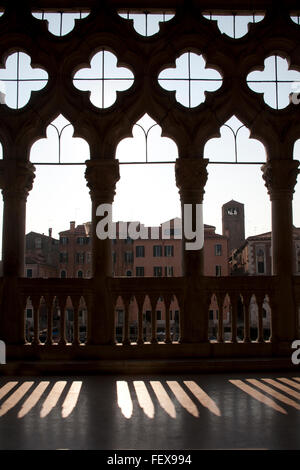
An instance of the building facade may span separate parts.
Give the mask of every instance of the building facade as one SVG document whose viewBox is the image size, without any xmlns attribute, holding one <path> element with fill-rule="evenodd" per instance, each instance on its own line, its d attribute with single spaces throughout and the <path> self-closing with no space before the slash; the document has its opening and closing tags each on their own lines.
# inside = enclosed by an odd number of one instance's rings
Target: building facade
<svg viewBox="0 0 300 470">
<path fill-rule="evenodd" d="M 233 276 L 270 276 L 272 272 L 272 235 L 270 231 L 265 233 L 248 237 L 242 245 L 237 249 L 233 250 L 229 259 L 230 273 Z M 295 276 L 300 275 L 300 229 L 295 227 L 293 229 L 293 273 Z M 266 336 L 270 334 L 271 324 L 271 312 L 270 299 L 266 295 L 263 300 L 262 311 L 262 324 Z M 258 319 L 257 304 L 255 296 L 252 295 L 249 308 L 250 312 L 250 324 L 253 330 L 256 327 Z"/>
<path fill-rule="evenodd" d="M 71 221 L 69 229 L 59 233 L 59 266 L 58 264 L 59 277 L 64 278 L 91 278 L 91 265 L 92 261 L 91 256 L 91 241 L 88 230 L 89 230 L 89 224 L 81 224 L 76 226 L 75 221 Z"/>
<path fill-rule="evenodd" d="M 171 219 L 156 227 L 146 227 L 138 222 L 133 223 L 143 238 L 132 239 L 124 229 L 129 223 L 119 222 L 115 224 L 116 238 L 112 240 L 112 254 L 113 276 L 118 277 L 182 277 L 183 268 L 181 219 Z M 222 214 L 223 230 L 227 235 L 216 234 L 214 226 L 204 224 L 204 272 L 206 276 L 218 277 L 223 276 L 270 276 L 272 268 L 271 232 L 248 237 L 238 249 L 233 249 L 229 257 L 229 246 L 234 246 L 244 235 L 244 205 L 232 200 L 222 206 Z M 32 232 L 26 235 L 26 254 L 25 277 L 44 278 L 52 277 L 71 278 L 90 278 L 92 270 L 90 223 L 76 225 L 75 221 L 70 221 L 70 229 L 60 232 L 58 241 L 52 237 L 51 228 L 48 236 Z M 220 311 L 222 311 L 225 338 L 229 339 L 231 334 L 231 304 L 230 297 L 226 296 L 222 305 L 219 305 L 216 296 L 212 296 L 209 312 L 209 337 L 215 340 Z M 155 306 L 158 340 L 164 340 L 167 313 L 164 298 L 159 296 Z M 176 296 L 173 296 L 168 311 L 172 340 L 179 338 L 179 325 L 180 309 Z M 125 307 L 122 299 L 118 297 L 115 307 L 116 340 L 121 342 L 123 337 Z M 128 307 L 130 336 L 132 341 L 137 340 L 138 316 L 138 308 L 136 299 L 132 298 Z M 143 306 L 144 339 L 151 340 L 151 316 L 153 308 L 147 296 Z M 293 238 L 294 248 L 294 275 L 300 274 L 300 229 L 294 228 Z M 257 333 L 258 306 L 254 295 L 250 301 L 250 327 L 254 338 Z M 266 338 L 270 333 L 271 309 L 267 296 L 263 301 L 263 327 Z M 72 336 L 73 307 L 69 299 L 66 308 L 66 323 L 69 340 Z M 32 332 L 33 318 L 33 308 L 29 301 L 26 308 L 26 331 Z M 86 306 L 82 303 L 80 311 L 80 321 L 82 336 L 84 336 L 86 317 Z M 46 309 L 41 307 L 40 312 L 41 327 L 46 327 Z M 241 304 L 239 309 L 238 326 L 243 324 L 243 314 Z M 60 321 L 60 311 L 57 307 L 56 324 Z"/>
<path fill-rule="evenodd" d="M 129 223 L 119 222 L 115 223 L 116 233 L 116 238 L 112 240 L 112 255 L 113 275 L 117 277 L 181 277 L 183 271 L 181 219 L 172 219 L 163 223 L 158 227 L 145 227 L 139 222 L 134 223 L 143 238 L 132 239 L 127 233 L 122 232 Z M 89 224 L 83 224 L 77 225 L 72 221 L 68 230 L 60 232 L 59 247 L 59 265 L 58 270 L 61 278 L 90 278 L 92 270 L 91 246 L 89 232 Z M 215 233 L 215 226 L 204 225 L 204 267 L 206 276 L 228 276 L 228 237 Z M 179 320 L 180 310 L 177 299 L 173 295 L 168 312 L 170 318 L 171 332 L 172 339 L 178 339 L 179 333 Z M 163 297 L 159 297 L 156 304 L 157 326 L 158 339 L 163 340 L 165 334 L 166 310 Z M 120 343 L 122 339 L 125 309 L 122 299 L 117 299 L 115 310 L 116 337 Z M 138 310 L 136 300 L 132 299 L 129 306 L 129 324 L 131 340 L 136 340 L 137 336 Z M 151 330 L 151 316 L 152 306 L 149 298 L 146 297 L 143 308 L 144 334 L 149 341 Z M 214 301 L 210 307 L 216 322 L 218 307 Z"/>
<path fill-rule="evenodd" d="M 233 251 L 229 259 L 230 271 L 231 275 L 241 275 L 252 276 L 271 275 L 272 271 L 272 239 L 271 232 L 268 232 L 248 237 L 242 245 L 237 249 Z M 300 275 L 300 228 L 293 227 L 293 275 Z"/>
<path fill-rule="evenodd" d="M 31 232 L 26 235 L 25 270 L 24 276 L 29 278 L 33 277 L 35 278 L 42 277 L 40 278 L 58 277 L 59 249 L 59 240 L 52 237 L 52 229 L 49 229 L 49 234 L 47 235 Z"/>
</svg>

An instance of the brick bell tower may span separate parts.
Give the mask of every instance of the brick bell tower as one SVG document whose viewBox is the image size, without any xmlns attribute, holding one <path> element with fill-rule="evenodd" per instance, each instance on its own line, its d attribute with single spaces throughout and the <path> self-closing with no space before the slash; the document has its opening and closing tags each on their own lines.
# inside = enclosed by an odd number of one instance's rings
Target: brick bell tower
<svg viewBox="0 0 300 470">
<path fill-rule="evenodd" d="M 233 200 L 232 200 L 222 205 L 222 231 L 223 235 L 227 236 L 229 240 L 228 244 L 229 254 L 235 249 L 239 248 L 243 244 L 245 240 L 245 233 L 244 210 L 244 204 Z"/>
</svg>

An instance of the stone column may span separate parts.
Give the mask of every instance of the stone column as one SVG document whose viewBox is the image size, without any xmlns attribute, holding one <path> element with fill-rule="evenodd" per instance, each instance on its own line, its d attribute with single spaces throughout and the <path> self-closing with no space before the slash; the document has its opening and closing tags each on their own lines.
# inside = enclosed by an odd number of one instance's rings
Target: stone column
<svg viewBox="0 0 300 470">
<path fill-rule="evenodd" d="M 183 244 L 182 248 L 183 252 L 183 264 L 182 268 L 185 281 L 185 294 L 183 316 L 182 321 L 181 342 L 203 342 L 208 340 L 208 313 L 205 309 L 205 305 L 204 270 L 204 247 L 194 250 L 186 250 L 186 243 L 190 241 L 186 239 L 184 232 L 184 223 L 183 221 L 183 234 L 182 236 Z M 176 181 L 179 191 L 182 209 L 182 219 L 184 222 L 185 213 L 185 205 L 188 204 L 192 207 L 192 226 L 194 231 L 196 227 L 196 207 L 203 204 L 204 189 L 208 176 L 207 169 L 208 159 L 199 158 L 195 159 L 177 159 L 175 167 Z"/>
<path fill-rule="evenodd" d="M 116 184 L 119 179 L 119 162 L 116 160 L 91 160 L 86 162 L 86 170 L 85 175 L 90 192 L 92 203 L 92 225 L 91 229 L 92 245 L 93 300 L 92 300 L 89 314 L 88 337 L 88 344 L 111 344 L 114 340 L 113 329 L 114 319 L 114 311 L 112 299 L 108 287 L 108 278 L 112 276 L 113 271 L 112 260 L 111 240 L 109 238 L 102 240 L 97 237 L 96 230 L 97 224 L 106 214 L 102 217 L 96 216 L 97 207 L 102 204 L 112 204 L 114 197 Z"/>
<path fill-rule="evenodd" d="M 17 279 L 24 276 L 26 203 L 27 197 L 33 185 L 35 167 L 29 162 L 10 159 L 0 161 L 0 185 L 2 192 L 4 204 L 3 215 L 2 260 L 3 260 L 3 275 L 4 279 L 3 294 L 1 309 L 1 321 L 2 339 L 6 340 L 7 344 L 21 344 L 25 342 L 24 327 L 24 313 L 21 300 L 18 296 L 18 283 Z"/>
<path fill-rule="evenodd" d="M 272 274 L 279 277 L 279 289 L 276 304 L 277 305 L 276 318 L 273 322 L 273 326 L 275 329 L 272 334 L 273 341 L 288 342 L 287 347 L 291 348 L 289 342 L 296 338 L 296 308 L 293 297 L 293 263 L 294 259 L 293 246 L 293 229 L 292 202 L 294 189 L 297 179 L 299 162 L 295 160 L 285 159 L 279 160 L 271 160 L 262 166 L 263 178 L 269 193 L 272 207 Z"/>
</svg>

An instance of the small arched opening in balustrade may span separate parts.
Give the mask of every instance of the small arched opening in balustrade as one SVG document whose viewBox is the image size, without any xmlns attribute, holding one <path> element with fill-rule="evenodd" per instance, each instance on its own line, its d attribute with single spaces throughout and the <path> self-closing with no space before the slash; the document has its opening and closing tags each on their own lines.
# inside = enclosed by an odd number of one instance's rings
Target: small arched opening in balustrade
<svg viewBox="0 0 300 470">
<path fill-rule="evenodd" d="M 78 297 L 69 296 L 67 300 L 66 307 L 65 319 L 62 321 L 65 321 L 65 335 L 67 343 L 77 345 L 86 343 L 88 331 L 87 330 L 87 306 L 85 301 L 84 296 Z M 62 328 L 62 324 L 60 324 L 60 328 Z"/>
<path fill-rule="evenodd" d="M 26 298 L 24 313 L 25 339 L 28 343 L 37 344 L 51 344 L 59 341 L 59 333 L 60 329 L 59 325 L 60 311 L 58 301 L 55 297 L 47 296 L 31 295 Z"/>
<path fill-rule="evenodd" d="M 294 236 L 294 247 L 295 259 L 296 261 L 294 265 L 294 272 L 296 275 L 300 275 L 300 254 L 298 251 L 298 246 L 300 249 L 300 217 L 298 209 L 300 205 L 300 188 L 299 177 L 297 180 L 293 197 L 293 214 Z M 300 161 L 300 138 L 294 143 L 293 156 L 294 160 Z M 298 93 L 297 97 L 300 97 L 300 93 Z M 299 83 L 298 85 L 300 90 Z M 300 103 L 297 105 L 300 106 Z"/>
<path fill-rule="evenodd" d="M 152 295 L 143 295 L 139 294 L 136 296 L 132 296 L 128 299 L 124 300 L 122 295 L 119 295 L 115 303 L 115 342 L 124 344 L 135 343 L 139 345 L 146 343 L 157 343 L 162 342 L 169 343 L 178 341 L 180 337 L 180 307 L 176 295 L 171 294 L 154 296 Z"/>
<path fill-rule="evenodd" d="M 127 295 L 125 296 L 119 295 L 116 300 L 114 310 L 114 316 L 115 320 L 114 324 L 115 334 L 115 340 L 117 344 L 120 343 L 126 345 L 138 342 L 139 336 L 139 309 L 138 304 L 134 295 L 129 296 Z"/>
<path fill-rule="evenodd" d="M 250 317 L 250 336 L 252 341 L 262 342 L 270 340 L 272 332 L 272 311 L 269 296 L 265 295 L 257 297 L 254 293 L 251 298 L 249 307 Z"/>
<path fill-rule="evenodd" d="M 68 296 L 66 299 L 50 295 L 45 296 L 30 296 L 26 298 L 24 314 L 25 336 L 27 342 L 34 344 L 44 344 L 48 346 L 65 342 L 76 346 L 86 343 L 88 331 L 88 312 L 87 305 L 83 296 L 77 297 Z"/>
<path fill-rule="evenodd" d="M 217 339 L 218 335 L 219 316 L 222 309 L 220 309 L 217 298 L 215 294 L 212 294 L 211 299 L 210 306 L 209 304 L 208 321 L 208 340 L 213 341 Z"/>
</svg>

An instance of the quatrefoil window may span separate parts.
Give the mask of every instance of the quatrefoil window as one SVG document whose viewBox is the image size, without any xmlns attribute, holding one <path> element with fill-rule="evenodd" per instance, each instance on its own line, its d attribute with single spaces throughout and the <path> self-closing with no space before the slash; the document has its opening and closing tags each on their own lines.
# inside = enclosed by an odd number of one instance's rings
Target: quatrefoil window
<svg viewBox="0 0 300 470">
<path fill-rule="evenodd" d="M 47 72 L 39 68 L 35 68 L 31 67 L 31 57 L 25 53 L 19 51 L 8 56 L 5 63 L 5 68 L 0 69 L 0 81 L 1 85 L 0 89 L 1 93 L 1 103 L 5 103 L 8 107 L 16 109 L 24 107 L 30 99 L 32 91 L 36 91 L 45 87 L 48 80 L 48 76 Z"/>
<path fill-rule="evenodd" d="M 204 12 L 203 15 L 206 19 L 213 20 L 217 21 L 217 25 L 221 33 L 225 34 L 230 37 L 236 39 L 244 36 L 249 32 L 249 23 L 258 23 L 264 18 L 264 14 L 258 14 L 254 11 L 251 15 L 249 14 L 243 14 L 233 13 L 232 15 L 216 14 L 212 12 Z"/>
<path fill-rule="evenodd" d="M 294 14 L 296 15 L 291 15 L 291 18 L 293 22 L 299 25 L 300 25 L 300 15 L 298 14 Z"/>
<path fill-rule="evenodd" d="M 49 32 L 56 36 L 63 36 L 67 34 L 73 30 L 75 26 L 75 20 L 80 20 L 88 16 L 89 12 L 81 10 L 77 12 L 54 12 L 36 11 L 32 12 L 33 16 L 38 19 L 47 21 L 48 27 Z"/>
<path fill-rule="evenodd" d="M 134 11 L 129 10 L 125 12 L 119 12 L 119 16 L 125 19 L 129 20 L 133 20 L 133 26 L 136 32 L 141 35 L 146 37 L 151 36 L 159 32 L 160 27 L 160 23 L 167 22 L 175 16 L 173 13 L 167 12 L 151 13 L 147 11 L 138 13 Z"/>
<path fill-rule="evenodd" d="M 300 84 L 300 72 L 289 69 L 288 61 L 284 58 L 276 55 L 275 56 L 271 56 L 265 59 L 264 64 L 265 66 L 263 71 L 254 71 L 247 75 L 247 80 L 248 86 L 254 91 L 258 93 L 263 93 L 264 100 L 267 105 L 275 109 L 282 109 L 288 106 L 290 102 L 290 94 L 294 91 L 295 85 Z"/>
<path fill-rule="evenodd" d="M 192 52 L 188 52 L 181 55 L 176 61 L 176 67 L 163 70 L 159 75 L 158 80 L 161 87 L 169 91 L 176 91 L 176 100 L 184 106 L 190 108 L 196 107 L 206 100 L 205 91 L 216 91 L 222 84 L 222 78 L 219 72 L 213 69 L 207 69 L 205 61 L 202 55 L 199 55 Z"/>
<path fill-rule="evenodd" d="M 117 98 L 117 92 L 126 90 L 131 87 L 134 81 L 134 75 L 130 70 L 124 67 L 118 67 L 117 62 L 117 57 L 109 51 L 103 50 L 94 55 L 92 59 L 90 68 L 85 68 L 80 70 L 74 75 L 73 82 L 75 87 L 80 90 L 90 92 L 90 100 L 97 108 L 107 108 L 113 105 Z"/>
</svg>

